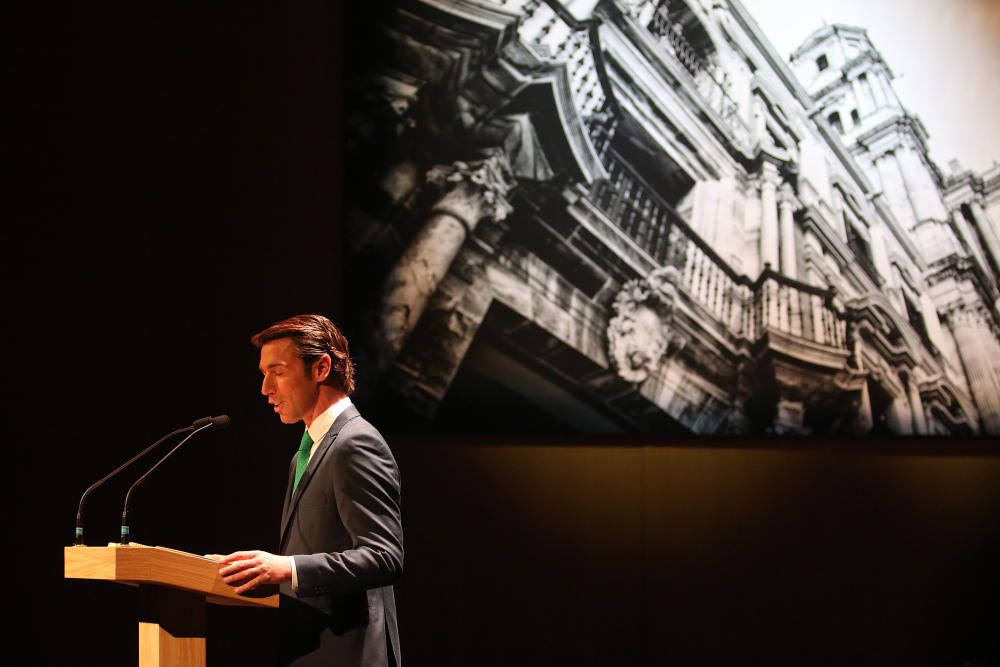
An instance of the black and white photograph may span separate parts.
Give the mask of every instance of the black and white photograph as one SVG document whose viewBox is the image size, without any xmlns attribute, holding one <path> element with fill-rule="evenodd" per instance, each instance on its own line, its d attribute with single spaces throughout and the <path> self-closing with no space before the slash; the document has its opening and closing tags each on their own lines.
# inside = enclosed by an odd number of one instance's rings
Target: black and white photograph
<svg viewBox="0 0 1000 667">
<path fill-rule="evenodd" d="M 371 289 L 350 294 L 352 325 L 366 346 L 362 372 L 379 394 L 377 402 L 399 427 L 434 431 L 609 434 L 1000 435 L 1000 130 L 993 119 L 1000 79 L 997 72 L 996 5 L 985 3 L 851 3 L 756 3 L 666 0 L 612 2 L 478 1 L 402 3 L 378 14 L 370 57 L 348 71 L 351 103 L 347 119 L 348 269 Z M 969 25 L 934 15 L 940 9 L 952 17 L 981 12 L 989 19 L 965 39 L 981 58 L 954 63 L 955 70 L 919 69 L 901 38 L 934 55 L 954 49 Z M 967 92 L 927 123 L 897 86 L 899 67 L 933 97 L 946 95 L 942 79 L 955 79 Z M 974 126 L 973 152 L 960 139 L 931 151 L 928 137 L 953 125 Z M 877 31 L 836 21 L 839 14 L 879 17 L 879 5 L 891 7 L 897 32 L 883 19 Z M 924 13 L 940 26 L 933 42 L 901 29 L 906 20 L 924 27 Z M 908 60 L 894 63 L 882 50 L 882 35 Z M 776 16 L 778 24 L 757 23 L 754 5 Z M 501 416 L 509 409 L 523 415 L 516 425 Z"/>
</svg>

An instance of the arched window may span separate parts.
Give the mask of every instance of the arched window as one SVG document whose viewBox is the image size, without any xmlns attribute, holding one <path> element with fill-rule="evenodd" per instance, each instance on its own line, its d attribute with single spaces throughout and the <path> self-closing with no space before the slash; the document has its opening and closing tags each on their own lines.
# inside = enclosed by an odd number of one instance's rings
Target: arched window
<svg viewBox="0 0 1000 667">
<path fill-rule="evenodd" d="M 835 111 L 828 115 L 827 120 L 830 125 L 840 134 L 842 134 L 844 130 L 842 121 L 839 112 Z"/>
</svg>

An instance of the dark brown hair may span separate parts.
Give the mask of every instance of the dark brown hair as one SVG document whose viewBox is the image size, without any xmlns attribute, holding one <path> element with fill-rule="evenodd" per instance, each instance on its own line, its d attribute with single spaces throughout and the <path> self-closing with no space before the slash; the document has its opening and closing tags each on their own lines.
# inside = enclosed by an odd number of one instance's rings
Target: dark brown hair
<svg viewBox="0 0 1000 667">
<path fill-rule="evenodd" d="M 346 395 L 352 394 L 354 390 L 354 366 L 349 353 L 348 341 L 337 327 L 327 318 L 321 315 L 306 314 L 295 316 L 273 324 L 264 330 L 251 337 L 251 342 L 258 350 L 266 343 L 283 338 L 292 339 L 296 353 L 303 361 L 308 369 L 322 354 L 328 354 L 332 362 L 331 370 L 326 383 L 335 387 Z"/>
</svg>

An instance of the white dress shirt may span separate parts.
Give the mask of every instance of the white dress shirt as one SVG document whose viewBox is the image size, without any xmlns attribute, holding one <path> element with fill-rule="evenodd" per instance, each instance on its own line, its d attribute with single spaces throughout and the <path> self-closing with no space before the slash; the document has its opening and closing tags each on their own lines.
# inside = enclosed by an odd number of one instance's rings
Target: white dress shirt
<svg viewBox="0 0 1000 667">
<path fill-rule="evenodd" d="M 345 396 L 332 405 L 320 415 L 314 419 L 312 423 L 306 429 L 313 443 L 310 450 L 309 459 L 310 461 L 321 441 L 327 434 L 335 421 L 345 409 L 347 409 L 352 403 L 349 397 Z M 291 560 L 292 580 L 292 586 L 293 590 L 297 590 L 298 586 L 296 570 L 294 560 L 290 555 Z"/>
</svg>

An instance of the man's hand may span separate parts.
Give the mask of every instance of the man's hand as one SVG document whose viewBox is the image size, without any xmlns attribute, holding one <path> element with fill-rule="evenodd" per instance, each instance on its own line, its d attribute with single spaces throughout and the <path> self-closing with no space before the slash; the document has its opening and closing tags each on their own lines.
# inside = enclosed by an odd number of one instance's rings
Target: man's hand
<svg viewBox="0 0 1000 667">
<path fill-rule="evenodd" d="M 276 555 L 262 551 L 239 551 L 225 556 L 217 557 L 213 554 L 209 557 L 222 563 L 228 564 L 219 571 L 226 584 L 236 587 L 235 592 L 241 594 L 263 584 L 278 584 L 292 579 L 292 557 Z"/>
</svg>

